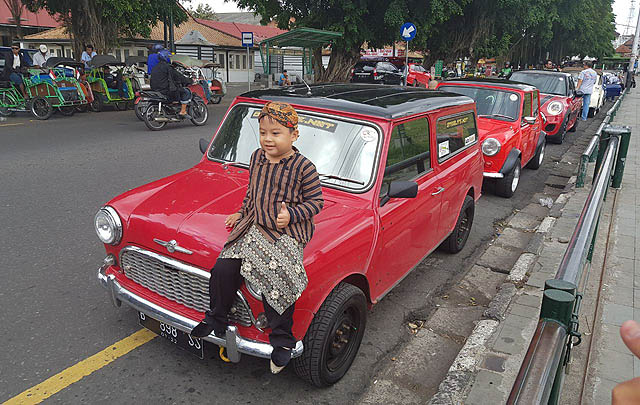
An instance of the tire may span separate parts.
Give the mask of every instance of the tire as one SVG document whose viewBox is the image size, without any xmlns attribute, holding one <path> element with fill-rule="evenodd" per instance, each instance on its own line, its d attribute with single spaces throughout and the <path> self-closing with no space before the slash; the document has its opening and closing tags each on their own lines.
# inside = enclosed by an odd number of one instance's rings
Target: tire
<svg viewBox="0 0 640 405">
<path fill-rule="evenodd" d="M 314 317 L 303 340 L 304 350 L 300 357 L 293 359 L 294 367 L 297 375 L 303 379 L 318 387 L 324 387 L 332 385 L 341 379 L 349 369 L 359 349 L 366 325 L 367 307 L 367 300 L 364 294 L 359 288 L 347 283 L 340 283 L 328 296 Z"/>
<path fill-rule="evenodd" d="M 64 116 L 73 116 L 75 113 L 76 106 L 64 106 L 62 107 L 58 107 L 57 109 L 60 114 Z"/>
<path fill-rule="evenodd" d="M 5 91 L 3 91 L 0 95 L 0 105 L 11 105 L 15 103 L 14 99 Z M 5 117 L 7 117 L 15 115 L 15 112 L 9 110 L 9 107 L 0 107 L 0 116 Z"/>
<path fill-rule="evenodd" d="M 41 97 L 34 97 L 29 104 L 30 111 L 34 117 L 40 120 L 46 120 L 51 117 L 54 111 L 53 107 L 47 98 Z"/>
<path fill-rule="evenodd" d="M 579 123 L 580 119 L 581 121 L 581 117 L 582 116 L 578 115 L 574 124 L 568 131 L 569 132 L 575 132 L 577 130 Z"/>
<path fill-rule="evenodd" d="M 147 109 L 144 116 L 144 120 L 145 124 L 149 129 L 153 131 L 157 131 L 162 129 L 166 126 L 167 122 L 156 122 L 155 117 L 159 114 L 158 105 L 150 105 Z"/>
<path fill-rule="evenodd" d="M 205 125 L 208 119 L 208 109 L 206 104 L 201 100 L 197 100 L 190 105 L 190 114 L 193 118 L 191 120 L 192 123 L 197 126 L 201 126 Z"/>
<path fill-rule="evenodd" d="M 445 251 L 449 253 L 458 253 L 463 249 L 468 239 L 473 222 L 475 210 L 475 205 L 474 200 L 471 196 L 467 195 L 464 200 L 462 208 L 460 212 L 453 231 L 449 236 L 440 246 Z"/>
<path fill-rule="evenodd" d="M 103 110 L 104 106 L 104 102 L 102 98 L 103 97 L 101 93 L 95 93 L 94 95 L 94 99 L 89 105 L 89 109 L 94 112 L 99 112 Z"/>
<path fill-rule="evenodd" d="M 546 146 L 546 142 L 545 140 L 537 150 L 534 156 L 528 164 L 527 167 L 531 169 L 536 170 L 540 168 L 543 162 L 544 158 L 545 150 Z"/>
<path fill-rule="evenodd" d="M 146 110 L 149 103 L 145 101 L 141 101 L 134 105 L 134 110 L 137 117 L 140 121 L 144 121 L 144 115 Z"/>
<path fill-rule="evenodd" d="M 514 194 L 516 190 L 520 180 L 521 174 L 521 160 L 522 159 L 518 158 L 511 172 L 502 179 L 498 179 L 495 190 L 497 195 L 506 198 L 511 198 Z"/>
<path fill-rule="evenodd" d="M 127 102 L 125 101 L 119 101 L 114 103 L 116 111 L 126 111 L 127 109 Z"/>
<path fill-rule="evenodd" d="M 568 123 L 568 117 L 563 124 L 561 128 L 556 135 L 552 136 L 547 136 L 546 140 L 549 142 L 556 144 L 562 144 L 566 135 L 566 127 Z"/>
<path fill-rule="evenodd" d="M 212 96 L 211 99 L 211 103 L 215 104 L 219 104 L 221 102 L 222 98 L 222 96 Z"/>
</svg>

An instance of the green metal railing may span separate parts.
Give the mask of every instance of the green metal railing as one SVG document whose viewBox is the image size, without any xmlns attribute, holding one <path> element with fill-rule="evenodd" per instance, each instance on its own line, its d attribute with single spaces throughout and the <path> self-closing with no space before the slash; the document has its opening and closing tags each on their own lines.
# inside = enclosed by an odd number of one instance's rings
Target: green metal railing
<svg viewBox="0 0 640 405">
<path fill-rule="evenodd" d="M 588 271 L 598 228 L 599 220 L 609 186 L 620 187 L 624 170 L 624 165 L 631 131 L 631 127 L 614 127 L 609 124 L 617 113 L 623 93 L 605 119 L 582 156 L 580 171 L 583 186 L 587 163 L 597 154 L 593 185 L 589 193 L 575 229 L 558 269 L 555 279 L 546 280 L 539 322 L 508 399 L 507 404 L 557 404 L 559 400 L 565 373 L 567 373 L 573 347 L 579 345 L 581 341 L 578 318 L 583 295 L 577 291 Z"/>
</svg>

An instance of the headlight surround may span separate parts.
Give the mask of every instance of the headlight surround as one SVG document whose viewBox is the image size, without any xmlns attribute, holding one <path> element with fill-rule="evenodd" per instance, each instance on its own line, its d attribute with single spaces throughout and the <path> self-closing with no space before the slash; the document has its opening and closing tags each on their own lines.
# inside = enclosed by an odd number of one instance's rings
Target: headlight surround
<svg viewBox="0 0 640 405">
<path fill-rule="evenodd" d="M 559 101 L 558 102 L 557 100 L 552 102 L 547 105 L 547 112 L 551 115 L 555 116 L 560 114 L 563 112 L 564 108 L 563 104 Z"/>
<path fill-rule="evenodd" d="M 250 294 L 256 299 L 260 301 L 262 301 L 262 294 L 260 290 L 255 286 L 250 283 L 246 278 L 245 280 L 245 284 Z"/>
<path fill-rule="evenodd" d="M 105 206 L 96 213 L 94 220 L 94 228 L 99 239 L 105 244 L 116 245 L 122 240 L 122 223 L 115 209 L 109 206 Z"/>
<path fill-rule="evenodd" d="M 482 144 L 482 153 L 488 156 L 493 156 L 497 154 L 500 150 L 501 148 L 501 144 L 497 139 L 493 138 L 487 138 Z"/>
</svg>

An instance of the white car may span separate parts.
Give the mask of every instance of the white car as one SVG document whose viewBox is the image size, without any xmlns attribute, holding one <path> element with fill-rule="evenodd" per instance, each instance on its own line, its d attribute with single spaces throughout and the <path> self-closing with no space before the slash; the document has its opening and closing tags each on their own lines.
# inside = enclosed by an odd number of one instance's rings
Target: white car
<svg viewBox="0 0 640 405">
<path fill-rule="evenodd" d="M 603 85 L 602 75 L 598 73 L 597 77 L 597 81 L 594 86 L 590 101 L 588 116 L 591 117 L 595 116 L 603 105 L 605 100 L 605 93 Z M 577 87 L 579 71 L 570 71 L 572 77 Z"/>
</svg>

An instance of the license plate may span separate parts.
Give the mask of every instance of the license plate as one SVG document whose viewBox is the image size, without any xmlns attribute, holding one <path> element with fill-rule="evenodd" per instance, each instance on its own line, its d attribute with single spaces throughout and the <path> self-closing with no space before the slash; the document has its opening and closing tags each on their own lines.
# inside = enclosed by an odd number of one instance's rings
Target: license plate
<svg viewBox="0 0 640 405">
<path fill-rule="evenodd" d="M 370 75 L 370 73 L 354 73 L 358 76 L 366 76 Z"/>
<path fill-rule="evenodd" d="M 204 342 L 199 338 L 192 337 L 190 334 L 183 332 L 172 326 L 159 321 L 139 311 L 139 321 L 141 325 L 169 341 L 175 345 L 197 356 L 202 359 L 204 358 L 203 345 Z"/>
</svg>

